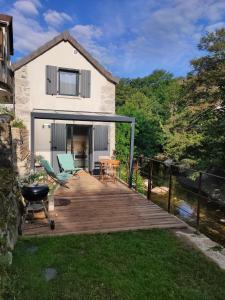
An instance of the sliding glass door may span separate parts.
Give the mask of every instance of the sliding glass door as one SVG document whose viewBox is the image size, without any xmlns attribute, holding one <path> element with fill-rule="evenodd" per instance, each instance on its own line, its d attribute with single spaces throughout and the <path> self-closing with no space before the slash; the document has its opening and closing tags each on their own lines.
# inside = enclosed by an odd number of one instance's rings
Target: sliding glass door
<svg viewBox="0 0 225 300">
<path fill-rule="evenodd" d="M 92 134 L 92 126 L 84 125 L 78 125 L 68 124 L 66 127 L 66 152 L 68 153 L 72 153 L 74 157 L 75 165 L 77 167 L 92 170 L 91 163 L 90 158 L 91 160 L 92 148 L 91 138 Z"/>
</svg>

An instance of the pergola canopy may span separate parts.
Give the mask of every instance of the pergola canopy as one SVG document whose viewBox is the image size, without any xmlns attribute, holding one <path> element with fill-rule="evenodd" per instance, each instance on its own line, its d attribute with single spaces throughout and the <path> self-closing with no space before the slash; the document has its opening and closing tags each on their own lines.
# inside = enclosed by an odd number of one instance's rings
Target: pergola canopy
<svg viewBox="0 0 225 300">
<path fill-rule="evenodd" d="M 101 122 L 110 122 L 123 123 L 127 123 L 131 124 L 130 139 L 130 144 L 129 175 L 129 186 L 132 187 L 133 166 L 134 144 L 135 119 L 136 118 L 120 115 L 112 114 L 92 113 L 88 113 L 65 111 L 53 111 L 49 110 L 45 111 L 41 110 L 36 110 L 31 113 L 31 165 L 34 169 L 34 152 L 35 128 L 34 130 L 35 119 L 42 119 L 59 120 L 78 121 Z"/>
<path fill-rule="evenodd" d="M 104 114 L 100 113 L 96 114 L 92 113 L 87 113 L 60 111 L 52 111 L 50 110 L 46 111 L 40 110 L 36 110 L 31 113 L 31 117 L 38 119 L 47 119 L 64 120 L 83 121 L 104 122 L 112 122 L 131 123 L 135 123 L 135 118 L 121 115 L 111 114 Z"/>
</svg>

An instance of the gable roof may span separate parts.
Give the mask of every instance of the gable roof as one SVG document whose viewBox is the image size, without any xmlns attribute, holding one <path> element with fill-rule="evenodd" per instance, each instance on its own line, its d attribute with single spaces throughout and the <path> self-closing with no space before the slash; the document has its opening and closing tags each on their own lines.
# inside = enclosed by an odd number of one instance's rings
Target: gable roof
<svg viewBox="0 0 225 300">
<path fill-rule="evenodd" d="M 64 31 L 64 32 L 60 34 L 48 42 L 43 45 L 33 52 L 27 56 L 19 60 L 12 65 L 13 72 L 19 69 L 31 61 L 35 59 L 49 50 L 58 44 L 63 41 L 68 42 L 82 54 L 96 69 L 110 81 L 115 84 L 119 83 L 119 79 L 115 77 L 102 66 L 97 60 L 92 57 L 92 55 L 83 48 L 69 33 L 68 31 Z"/>
</svg>

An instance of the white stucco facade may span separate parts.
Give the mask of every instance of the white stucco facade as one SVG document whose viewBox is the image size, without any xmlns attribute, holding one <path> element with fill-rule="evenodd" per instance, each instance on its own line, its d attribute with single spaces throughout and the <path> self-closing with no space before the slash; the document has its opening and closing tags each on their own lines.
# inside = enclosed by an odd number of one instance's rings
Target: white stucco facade
<svg viewBox="0 0 225 300">
<path fill-rule="evenodd" d="M 15 70 L 15 110 L 16 118 L 22 119 L 28 130 L 30 130 L 31 122 L 31 112 L 39 110 L 46 111 L 57 111 L 82 113 L 115 114 L 115 84 L 109 80 L 91 63 L 67 41 L 62 41 L 47 51 L 26 64 Z M 59 68 L 66 68 L 80 70 L 82 69 L 91 71 L 91 87 L 90 98 L 84 98 L 77 96 L 47 95 L 46 90 L 46 65 L 56 66 Z M 43 126 L 47 120 L 37 120 L 35 124 L 35 139 L 36 155 L 42 155 L 51 162 L 51 138 L 50 128 Z M 115 123 L 109 123 L 109 147 L 107 153 L 94 153 L 94 160 L 98 160 L 97 155 L 111 155 L 115 147 Z M 59 123 L 71 124 L 72 121 L 56 121 Z M 88 124 L 94 127 L 94 123 L 81 122 L 79 124 Z M 73 122 L 72 123 L 78 124 L 79 122 Z M 51 122 L 48 119 L 47 123 Z"/>
</svg>

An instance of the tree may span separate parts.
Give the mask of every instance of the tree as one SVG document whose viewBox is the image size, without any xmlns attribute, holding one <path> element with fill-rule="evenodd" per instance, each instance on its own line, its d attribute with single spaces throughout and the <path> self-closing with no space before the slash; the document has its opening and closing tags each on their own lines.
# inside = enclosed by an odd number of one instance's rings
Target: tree
<svg viewBox="0 0 225 300">
<path fill-rule="evenodd" d="M 129 101 L 130 97 L 138 90 L 133 88 L 132 88 L 130 84 L 130 80 L 128 79 L 121 79 L 118 85 L 117 84 L 116 93 L 116 106 L 117 108 L 125 104 L 126 101 Z"/>
<path fill-rule="evenodd" d="M 129 101 L 126 101 L 124 105 L 119 107 L 117 110 L 118 113 L 124 115 L 132 116 L 136 118 L 135 139 L 135 155 L 138 156 L 142 154 L 146 156 L 152 156 L 156 154 L 162 150 L 163 138 L 163 132 L 159 117 L 153 114 L 151 108 L 152 101 L 141 92 L 136 92 L 130 97 Z M 127 161 L 129 154 L 129 134 L 130 130 L 129 125 L 123 124 L 119 124 L 117 127 L 116 137 L 117 136 L 116 144 L 117 156 L 123 161 Z"/>
<path fill-rule="evenodd" d="M 191 61 L 192 70 L 185 79 L 181 78 L 175 78 L 169 73 L 163 70 L 156 70 L 151 74 L 142 78 L 130 79 L 125 79 L 117 86 L 117 112 L 120 113 L 135 116 L 137 124 L 136 128 L 135 147 L 136 155 L 143 154 L 147 156 L 152 156 L 161 152 L 179 161 L 181 160 L 190 161 L 200 168 L 207 168 L 213 166 L 225 167 L 225 28 L 207 34 L 202 37 L 198 46 L 200 50 L 204 52 L 203 56 L 197 59 Z M 126 125 L 119 125 L 118 130 L 117 149 L 119 149 L 121 157 L 124 153 L 128 154 L 125 149 L 129 149 L 129 139 L 125 143 L 125 136 L 128 135 L 129 129 Z"/>
<path fill-rule="evenodd" d="M 167 125 L 167 141 L 166 150 L 169 155 L 173 156 L 176 151 L 176 159 L 189 158 L 194 159 L 197 165 L 201 167 L 224 166 L 225 162 L 225 157 L 224 153 L 225 145 L 225 123 L 224 119 L 225 115 L 225 29 L 222 28 L 201 38 L 198 48 L 207 54 L 197 59 L 191 61 L 192 70 L 188 75 L 184 85 L 184 95 L 180 101 L 180 109 L 176 114 L 175 118 L 170 118 Z M 178 141 L 180 139 L 180 147 Z"/>
</svg>

